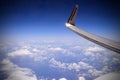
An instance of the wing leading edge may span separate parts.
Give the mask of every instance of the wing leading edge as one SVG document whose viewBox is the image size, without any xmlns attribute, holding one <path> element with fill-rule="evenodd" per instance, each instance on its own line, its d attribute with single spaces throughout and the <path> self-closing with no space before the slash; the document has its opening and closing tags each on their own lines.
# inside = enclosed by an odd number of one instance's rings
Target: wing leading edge
<svg viewBox="0 0 120 80">
<path fill-rule="evenodd" d="M 75 19 L 77 14 L 78 6 L 79 5 L 76 5 L 72 12 L 72 13 L 68 20 L 66 24 L 66 27 L 73 31 L 74 32 L 88 40 L 89 40 L 97 44 L 109 49 L 115 52 L 120 53 L 120 44 L 117 43 L 111 40 L 104 38 L 103 37 L 92 34 L 81 29 L 76 27 L 75 24 Z"/>
</svg>

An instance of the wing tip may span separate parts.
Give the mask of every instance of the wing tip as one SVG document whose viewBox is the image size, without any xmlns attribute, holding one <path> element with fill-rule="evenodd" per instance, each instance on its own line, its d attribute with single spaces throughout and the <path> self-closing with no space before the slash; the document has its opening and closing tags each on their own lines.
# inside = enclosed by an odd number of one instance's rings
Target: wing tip
<svg viewBox="0 0 120 80">
<path fill-rule="evenodd" d="M 72 25 L 75 25 L 75 21 L 78 8 L 78 5 L 76 4 L 69 18 L 67 22 L 68 23 Z"/>
</svg>

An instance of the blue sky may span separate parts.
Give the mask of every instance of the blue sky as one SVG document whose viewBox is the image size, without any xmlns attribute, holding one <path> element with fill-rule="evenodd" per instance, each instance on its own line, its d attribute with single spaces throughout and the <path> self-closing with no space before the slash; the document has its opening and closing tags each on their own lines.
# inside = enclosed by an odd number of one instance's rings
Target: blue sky
<svg viewBox="0 0 120 80">
<path fill-rule="evenodd" d="M 119 33 L 120 27 L 120 11 L 119 13 L 120 8 L 119 4 L 120 4 L 117 0 L 1 0 L 0 5 L 1 12 L 0 13 L 0 17 L 1 35 L 18 36 L 26 36 L 53 37 L 70 37 L 75 36 L 77 35 L 73 33 L 65 27 L 65 23 L 70 15 L 71 12 L 76 3 L 77 4 L 79 5 L 79 9 L 76 22 L 76 26 L 87 31 L 104 37 L 111 38 L 119 38 L 120 31 Z"/>
</svg>

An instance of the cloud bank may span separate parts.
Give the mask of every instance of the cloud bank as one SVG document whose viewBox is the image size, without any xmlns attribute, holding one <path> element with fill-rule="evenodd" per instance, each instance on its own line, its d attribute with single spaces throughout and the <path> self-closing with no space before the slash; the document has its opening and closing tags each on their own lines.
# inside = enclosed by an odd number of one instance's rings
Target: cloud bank
<svg viewBox="0 0 120 80">
<path fill-rule="evenodd" d="M 22 68 L 13 63 L 8 59 L 5 59 L 1 61 L 1 63 L 3 66 L 0 70 L 1 71 L 2 71 L 6 72 L 8 76 L 5 80 L 19 80 L 17 79 L 22 80 L 37 80 L 37 78 L 33 71 L 30 69 L 26 68 Z"/>
</svg>

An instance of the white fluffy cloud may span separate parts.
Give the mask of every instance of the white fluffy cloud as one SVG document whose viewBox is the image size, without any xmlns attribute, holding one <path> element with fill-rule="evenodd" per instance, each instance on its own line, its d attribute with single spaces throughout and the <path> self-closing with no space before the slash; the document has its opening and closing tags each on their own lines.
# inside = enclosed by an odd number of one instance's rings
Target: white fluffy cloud
<svg viewBox="0 0 120 80">
<path fill-rule="evenodd" d="M 99 76 L 103 74 L 103 72 L 95 69 L 94 67 L 86 63 L 81 61 L 77 63 L 63 63 L 54 59 L 53 57 L 50 61 L 51 65 L 51 67 L 58 68 L 60 68 L 70 70 L 74 70 L 78 72 L 81 70 L 87 70 L 89 71 L 85 74 L 87 74 L 87 73 L 92 75 L 93 76 Z"/>
<path fill-rule="evenodd" d="M 27 56 L 34 59 L 34 61 L 40 61 L 40 62 L 45 60 L 48 59 L 52 58 L 54 55 L 58 55 L 63 54 L 66 56 L 70 56 L 74 57 L 75 54 L 67 49 L 66 49 L 59 47 L 55 46 L 57 47 L 49 46 L 48 48 L 48 45 L 38 46 L 39 45 L 32 47 L 34 46 L 29 45 L 29 49 L 25 47 L 25 43 L 22 47 L 21 45 L 21 48 L 14 51 L 8 53 L 7 55 L 10 57 L 23 56 Z"/>
<path fill-rule="evenodd" d="M 88 64 L 84 62 L 81 61 L 77 63 L 73 63 L 67 64 L 67 68 L 70 70 L 75 69 L 73 70 L 80 71 L 82 69 L 87 69 L 94 68 Z"/>
<path fill-rule="evenodd" d="M 52 80 L 56 80 L 54 77 Z"/>
<path fill-rule="evenodd" d="M 64 49 L 59 47 L 54 47 L 56 48 L 50 48 L 48 49 L 54 52 L 62 51 L 62 52 L 66 51 Z"/>
<path fill-rule="evenodd" d="M 100 76 L 104 73 L 101 71 L 99 71 L 95 69 L 89 69 L 88 72 L 90 75 L 95 76 Z"/>
<path fill-rule="evenodd" d="M 96 46 L 92 47 L 90 47 L 86 50 L 95 52 L 104 51 L 104 49 L 100 47 Z"/>
<path fill-rule="evenodd" d="M 59 62 L 61 61 L 56 61 L 53 57 L 50 61 L 52 67 L 58 67 L 64 69 L 66 69 L 66 64 L 64 63 Z"/>
<path fill-rule="evenodd" d="M 31 54 L 29 50 L 25 49 L 21 49 L 8 53 L 8 56 L 14 57 L 17 56 L 30 55 Z"/>
<path fill-rule="evenodd" d="M 48 48 L 48 51 L 52 53 L 57 53 L 64 54 L 66 57 L 66 55 L 69 56 L 74 56 L 76 55 L 72 52 L 70 50 L 59 47 L 52 47 Z"/>
<path fill-rule="evenodd" d="M 91 46 L 86 49 L 85 50 L 84 54 L 87 56 L 95 56 L 97 52 L 98 53 L 103 52 L 106 50 L 99 46 Z M 97 55 L 98 55 L 98 54 L 97 53 Z"/>
<path fill-rule="evenodd" d="M 61 78 L 58 80 L 68 80 L 65 78 Z"/>
<path fill-rule="evenodd" d="M 1 63 L 3 66 L 0 70 L 1 71 L 7 72 L 8 77 L 6 77 L 8 78 L 4 80 L 18 80 L 16 79 L 23 80 L 37 80 L 37 78 L 33 71 L 27 68 L 22 68 L 14 64 L 9 60 L 7 59 L 3 59 L 5 60 L 1 61 Z"/>
<path fill-rule="evenodd" d="M 12 52 L 8 53 L 9 58 L 10 57 L 23 56 L 27 56 L 34 59 L 34 61 L 40 61 L 40 62 L 47 59 L 47 55 L 43 53 L 45 53 L 45 51 L 43 50 L 39 50 L 35 48 L 32 49 L 33 53 L 29 50 L 27 49 L 22 49 L 24 48 L 17 50 L 16 50 Z"/>
<path fill-rule="evenodd" d="M 78 80 L 87 80 L 83 77 L 79 77 Z"/>
<path fill-rule="evenodd" d="M 60 68 L 64 69 L 73 70 L 80 71 L 82 69 L 87 69 L 94 68 L 88 64 L 81 61 L 77 63 L 63 63 L 54 59 L 53 57 L 50 61 L 52 67 Z"/>
</svg>

